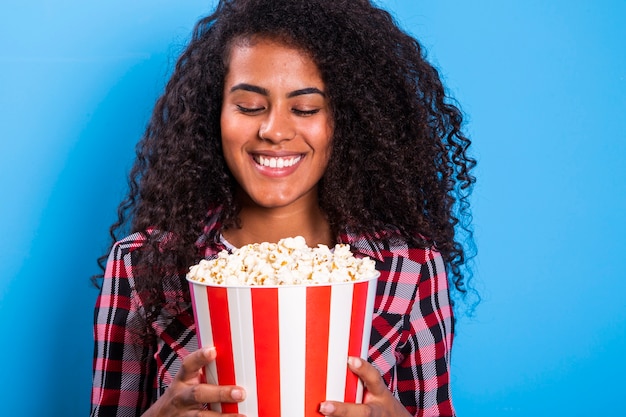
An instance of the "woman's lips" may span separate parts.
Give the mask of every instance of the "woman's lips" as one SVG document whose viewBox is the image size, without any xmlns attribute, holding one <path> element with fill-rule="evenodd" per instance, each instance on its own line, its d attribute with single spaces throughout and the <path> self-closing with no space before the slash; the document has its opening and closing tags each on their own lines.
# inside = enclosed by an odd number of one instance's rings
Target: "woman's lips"
<svg viewBox="0 0 626 417">
<path fill-rule="evenodd" d="M 260 172 L 269 176 L 285 176 L 291 174 L 296 170 L 298 165 L 303 159 L 303 154 L 295 154 L 280 156 L 260 154 L 252 154 L 252 158 Z"/>
<path fill-rule="evenodd" d="M 294 166 L 296 164 L 302 159 L 302 155 L 291 156 L 283 157 L 267 156 L 261 155 L 253 155 L 253 159 L 254 159 L 256 163 L 264 167 L 271 168 L 281 168 Z"/>
</svg>

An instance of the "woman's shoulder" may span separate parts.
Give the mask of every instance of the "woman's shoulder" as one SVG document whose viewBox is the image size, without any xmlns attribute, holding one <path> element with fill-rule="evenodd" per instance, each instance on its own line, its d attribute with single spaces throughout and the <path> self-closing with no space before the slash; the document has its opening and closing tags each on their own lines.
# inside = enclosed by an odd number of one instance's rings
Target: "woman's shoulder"
<svg viewBox="0 0 626 417">
<path fill-rule="evenodd" d="M 116 241 L 113 246 L 130 251 L 140 248 L 145 245 L 149 241 L 154 241 L 160 243 L 165 243 L 173 237 L 173 233 L 159 230 L 155 228 L 149 228 L 144 231 L 136 231 L 125 236 Z"/>
<path fill-rule="evenodd" d="M 368 256 L 375 259 L 382 261 L 389 258 L 402 258 L 409 259 L 422 264 L 430 262 L 437 258 L 441 258 L 441 255 L 432 244 L 421 238 L 409 239 L 394 231 L 390 230 L 368 235 L 357 235 L 348 233 L 343 236 L 343 240 L 350 244 L 354 251 L 364 256 Z"/>
<path fill-rule="evenodd" d="M 446 277 L 445 265 L 442 255 L 435 249 L 433 245 L 419 244 L 419 240 L 413 241 L 397 234 L 379 234 L 375 236 L 359 236 L 350 242 L 352 249 L 357 256 L 367 256 L 375 260 L 378 269 L 381 273 L 381 279 L 407 283 L 413 285 L 426 281 L 439 276 Z"/>
<path fill-rule="evenodd" d="M 151 242 L 155 242 L 160 247 L 174 236 L 168 232 L 163 232 L 153 228 L 150 228 L 142 232 L 134 232 L 127 235 L 114 242 L 109 253 L 109 261 L 119 261 L 130 262 L 129 256 L 134 258 L 135 254 L 142 252 L 141 249 L 146 248 Z"/>
</svg>

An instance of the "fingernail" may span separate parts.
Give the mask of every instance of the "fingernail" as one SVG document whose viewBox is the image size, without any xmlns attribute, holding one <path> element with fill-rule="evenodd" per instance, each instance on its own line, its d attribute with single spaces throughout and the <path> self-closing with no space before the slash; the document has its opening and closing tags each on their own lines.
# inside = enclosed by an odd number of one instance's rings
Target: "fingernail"
<svg viewBox="0 0 626 417">
<path fill-rule="evenodd" d="M 322 402 L 320 405 L 319 410 L 322 414 L 327 415 L 331 414 L 335 411 L 335 407 L 332 403 L 326 402 Z"/>
<path fill-rule="evenodd" d="M 231 395 L 232 399 L 239 401 L 240 400 L 244 400 L 245 398 L 245 391 L 236 388 L 231 391 Z"/>
<path fill-rule="evenodd" d="M 362 360 L 360 358 L 356 357 L 349 357 L 348 360 L 349 365 L 356 369 L 360 368 L 362 364 Z"/>
</svg>

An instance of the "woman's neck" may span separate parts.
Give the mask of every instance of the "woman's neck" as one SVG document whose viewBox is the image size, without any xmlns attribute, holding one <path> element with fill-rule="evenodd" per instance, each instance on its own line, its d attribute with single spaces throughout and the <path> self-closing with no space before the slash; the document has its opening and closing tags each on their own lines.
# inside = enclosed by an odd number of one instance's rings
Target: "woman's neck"
<svg viewBox="0 0 626 417">
<path fill-rule="evenodd" d="M 266 208 L 253 205 L 244 205 L 239 215 L 241 223 L 241 228 L 234 227 L 221 231 L 227 241 L 237 247 L 252 243 L 267 242 L 277 242 L 282 238 L 298 236 L 303 236 L 310 247 L 319 244 L 333 245 L 334 241 L 328 220 L 317 204 L 302 207 L 276 208 Z"/>
</svg>

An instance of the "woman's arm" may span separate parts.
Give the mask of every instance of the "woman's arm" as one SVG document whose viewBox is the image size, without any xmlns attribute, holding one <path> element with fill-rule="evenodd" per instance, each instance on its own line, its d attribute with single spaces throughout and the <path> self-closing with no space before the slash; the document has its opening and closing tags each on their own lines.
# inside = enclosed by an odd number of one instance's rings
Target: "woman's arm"
<svg viewBox="0 0 626 417">
<path fill-rule="evenodd" d="M 139 333 L 144 322 L 141 317 L 142 302 L 134 287 L 134 270 L 138 249 L 145 242 L 141 234 L 135 234 L 115 244 L 108 260 L 101 291 L 96 304 L 94 335 L 95 339 L 94 364 L 94 374 L 92 392 L 92 417 L 119 417 L 138 416 L 149 417 L 195 415 L 196 411 L 205 409 L 207 403 L 220 402 L 239 402 L 246 398 L 242 387 L 213 385 L 201 383 L 203 368 L 217 356 L 214 349 L 202 349 L 186 355 L 179 370 L 163 394 L 156 398 L 157 381 L 157 365 L 155 357 L 156 344 L 146 344 Z"/>
<path fill-rule="evenodd" d="M 396 366 L 396 380 L 394 388 L 395 394 L 411 413 L 420 417 L 448 417 L 456 415 L 451 401 L 450 378 L 450 359 L 453 337 L 453 314 L 450 302 L 448 280 L 442 257 L 439 253 L 430 249 L 409 251 L 411 259 L 421 264 L 419 281 L 410 311 L 404 343 L 399 348 L 401 356 Z"/>
<path fill-rule="evenodd" d="M 93 369 L 93 381 L 91 399 L 91 416 L 140 416 L 152 402 L 155 365 L 153 358 L 154 347 L 143 342 L 140 335 L 131 330 L 131 325 L 140 319 L 141 302 L 134 289 L 133 264 L 133 251 L 142 244 L 141 235 L 135 234 L 115 244 L 112 249 L 107 264 L 100 294 L 97 300 L 95 310 L 94 338 L 95 342 Z"/>
<path fill-rule="evenodd" d="M 381 272 L 376 310 L 373 326 L 369 361 L 375 366 L 365 363 L 358 369 L 351 365 L 351 369 L 368 385 L 370 393 L 364 399 L 364 405 L 347 404 L 332 402 L 323 403 L 321 410 L 323 414 L 336 417 L 369 415 L 376 416 L 411 415 L 418 417 L 450 417 L 455 415 L 450 396 L 450 354 L 453 332 L 453 320 L 444 263 L 439 253 L 429 249 L 410 249 L 403 245 L 387 245 L 381 242 L 377 252 L 365 253 L 379 260 L 377 267 Z M 397 410 L 400 403 L 402 412 Z M 372 373 L 372 369 L 377 369 L 377 373 Z"/>
</svg>

